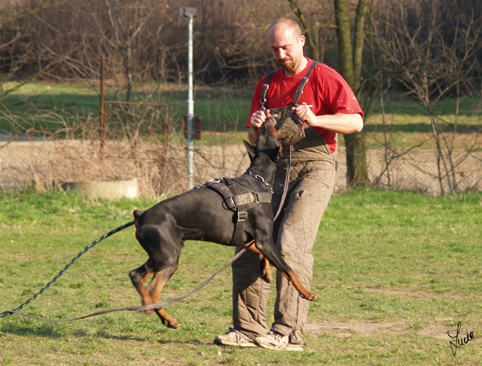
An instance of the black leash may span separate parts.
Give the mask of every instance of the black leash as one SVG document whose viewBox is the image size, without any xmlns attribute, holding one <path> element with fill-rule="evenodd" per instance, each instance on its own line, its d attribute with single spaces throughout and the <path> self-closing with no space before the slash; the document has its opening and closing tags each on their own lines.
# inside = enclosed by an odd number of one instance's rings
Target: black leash
<svg viewBox="0 0 482 366">
<path fill-rule="evenodd" d="M 226 264 L 219 270 L 210 277 L 188 293 L 180 297 L 162 302 L 143 306 L 131 306 L 122 308 L 108 309 L 78 317 L 66 319 L 51 319 L 33 316 L 19 311 L 23 309 L 36 299 L 55 283 L 76 261 L 90 249 L 108 237 L 133 225 L 135 221 L 131 221 L 107 233 L 96 239 L 83 249 L 73 258 L 65 266 L 56 276 L 30 298 L 26 301 L 14 309 L 5 311 L 0 314 L 0 318 L 12 315 L 18 315 L 24 317 L 47 322 L 68 322 L 106 314 L 115 312 L 126 311 L 142 311 L 162 308 L 174 304 L 183 300 L 197 292 L 205 286 L 216 276 L 227 268 L 243 254 L 247 250 L 249 246 L 243 248 Z"/>
<path fill-rule="evenodd" d="M 289 186 L 289 181 L 291 165 L 291 145 L 289 148 L 289 157 L 287 163 L 287 172 L 286 172 L 284 184 L 282 196 L 277 212 L 274 218 L 274 222 L 276 220 L 281 212 L 282 209 L 286 198 Z"/>
<path fill-rule="evenodd" d="M 59 273 L 49 282 L 29 299 L 14 309 L 9 311 L 5 311 L 0 314 L 0 318 L 8 316 L 14 314 L 18 314 L 18 312 L 27 306 L 42 294 L 62 276 L 76 261 L 90 249 L 108 237 L 134 224 L 134 220 L 130 222 L 116 228 L 96 239 L 78 253 L 75 257 L 71 259 Z"/>
<path fill-rule="evenodd" d="M 51 319 L 33 316 L 16 310 L 7 311 L 1 314 L 13 315 L 17 315 L 28 318 L 52 323 L 67 322 L 85 319 L 91 317 L 103 315 L 110 313 L 125 311 L 143 311 L 157 309 L 177 303 L 183 300 L 197 292 L 205 286 L 217 275 L 223 271 L 241 256 L 249 247 L 243 247 L 232 259 L 214 274 L 188 293 L 180 297 L 162 302 L 158 303 L 141 306 L 133 306 L 103 310 L 86 315 L 78 317 L 66 319 Z"/>
</svg>

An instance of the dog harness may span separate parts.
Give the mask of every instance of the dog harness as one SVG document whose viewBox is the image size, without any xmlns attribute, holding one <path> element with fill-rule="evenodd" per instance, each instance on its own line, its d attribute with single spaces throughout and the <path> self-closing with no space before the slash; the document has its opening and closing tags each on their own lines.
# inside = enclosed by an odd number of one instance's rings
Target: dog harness
<svg viewBox="0 0 482 366">
<path fill-rule="evenodd" d="M 261 181 L 269 188 L 268 192 L 247 191 L 246 187 L 236 183 L 233 179 L 225 178 L 218 178 L 212 179 L 196 187 L 197 188 L 207 187 L 215 191 L 223 197 L 223 208 L 227 209 L 233 212 L 233 218 L 234 228 L 232 237 L 228 244 L 236 243 L 241 241 L 244 230 L 244 223 L 248 217 L 248 212 L 254 208 L 258 204 L 262 203 L 267 204 L 271 204 L 272 194 L 272 187 L 264 181 L 264 178 L 251 172 L 250 170 L 247 170 L 245 174 L 250 175 Z"/>
</svg>

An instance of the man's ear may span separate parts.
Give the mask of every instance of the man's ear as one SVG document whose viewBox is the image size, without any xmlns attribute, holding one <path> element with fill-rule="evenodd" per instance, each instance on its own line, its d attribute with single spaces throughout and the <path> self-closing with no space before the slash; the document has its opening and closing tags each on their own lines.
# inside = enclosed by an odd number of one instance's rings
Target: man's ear
<svg viewBox="0 0 482 366">
<path fill-rule="evenodd" d="M 245 146 L 249 157 L 251 162 L 254 158 L 255 154 L 254 147 L 245 140 L 243 140 L 243 142 Z"/>
</svg>

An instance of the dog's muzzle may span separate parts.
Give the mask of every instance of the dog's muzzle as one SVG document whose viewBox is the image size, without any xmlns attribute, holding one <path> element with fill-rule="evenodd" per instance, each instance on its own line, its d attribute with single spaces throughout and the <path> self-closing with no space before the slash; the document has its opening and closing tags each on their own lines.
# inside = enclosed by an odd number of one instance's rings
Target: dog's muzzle
<svg viewBox="0 0 482 366">
<path fill-rule="evenodd" d="M 275 113 L 269 118 L 275 121 L 273 121 L 277 130 L 277 137 L 280 142 L 283 146 L 289 146 L 295 144 L 305 137 L 305 133 L 302 127 L 302 121 L 294 114 L 290 111 L 284 110 L 279 113 Z"/>
</svg>

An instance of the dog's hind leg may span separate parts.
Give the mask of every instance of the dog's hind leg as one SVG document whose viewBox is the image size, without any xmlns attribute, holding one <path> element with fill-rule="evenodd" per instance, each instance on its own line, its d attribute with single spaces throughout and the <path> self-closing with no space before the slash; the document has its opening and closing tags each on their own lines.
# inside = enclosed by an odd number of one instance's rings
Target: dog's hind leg
<svg viewBox="0 0 482 366">
<path fill-rule="evenodd" d="M 157 302 L 160 295 L 164 287 L 175 272 L 178 267 L 178 261 L 172 265 L 160 271 L 154 273 L 153 279 L 148 286 L 147 290 L 151 297 Z"/>
<path fill-rule="evenodd" d="M 162 270 L 155 273 L 153 278 L 151 282 L 147 288 L 147 290 L 153 302 L 153 303 L 157 303 L 160 295 L 163 289 L 177 269 L 178 267 L 178 261 L 172 265 Z M 173 318 L 162 308 L 154 309 L 154 310 L 161 320 L 164 325 L 170 328 L 176 329 L 181 325 Z"/>
<path fill-rule="evenodd" d="M 147 269 L 147 263 L 140 267 L 133 270 L 129 273 L 130 278 L 134 286 L 138 292 L 141 296 L 142 302 L 143 305 L 147 305 L 152 303 L 152 299 L 145 286 L 145 283 L 148 277 L 154 273 L 153 271 Z M 152 310 L 146 310 L 147 315 L 148 314 L 152 313 Z"/>
<path fill-rule="evenodd" d="M 150 305 L 156 303 L 158 299 L 154 295 L 158 297 L 163 288 L 177 268 L 177 263 L 160 271 L 155 272 L 152 280 L 147 289 L 145 286 L 146 279 L 154 272 L 147 270 L 147 263 L 142 266 L 130 272 L 130 277 L 133 284 L 141 296 L 143 305 Z M 181 325 L 162 308 L 157 308 L 159 309 L 146 310 L 146 314 L 151 314 L 153 310 L 159 317 L 164 325 L 170 328 L 177 328 Z"/>
</svg>

